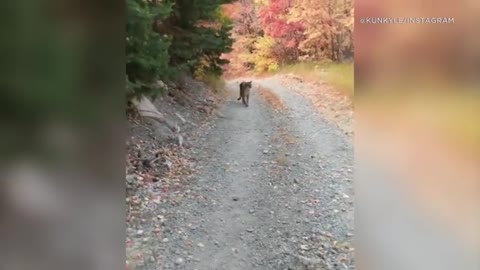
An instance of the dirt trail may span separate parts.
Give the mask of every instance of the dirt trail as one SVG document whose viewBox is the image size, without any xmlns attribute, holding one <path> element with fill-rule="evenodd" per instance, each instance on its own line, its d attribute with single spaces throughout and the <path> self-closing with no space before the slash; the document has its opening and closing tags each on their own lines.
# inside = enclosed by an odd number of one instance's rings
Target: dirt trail
<svg viewBox="0 0 480 270">
<path fill-rule="evenodd" d="M 165 225 L 163 259 L 159 261 L 156 269 L 240 270 L 259 269 L 285 270 L 290 269 L 353 269 L 353 149 L 351 139 L 333 125 L 327 122 L 305 98 L 285 88 L 274 77 L 254 81 L 249 107 L 245 108 L 237 99 L 239 81 L 229 81 L 230 98 L 222 108 L 223 117 L 217 119 L 212 127 L 195 138 L 191 154 L 196 158 L 198 172 L 188 191 L 195 194 L 196 200 L 186 200 L 168 210 L 173 212 Z"/>
</svg>

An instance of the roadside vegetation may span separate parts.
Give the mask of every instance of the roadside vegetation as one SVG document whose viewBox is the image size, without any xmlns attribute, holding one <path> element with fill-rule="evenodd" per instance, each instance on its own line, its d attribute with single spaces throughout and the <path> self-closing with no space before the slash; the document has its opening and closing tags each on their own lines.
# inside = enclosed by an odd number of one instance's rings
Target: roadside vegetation
<svg viewBox="0 0 480 270">
<path fill-rule="evenodd" d="M 277 73 L 285 74 L 286 73 L 291 73 L 299 76 L 310 82 L 316 83 L 323 80 L 340 92 L 346 95 L 350 98 L 353 98 L 354 94 L 354 80 L 353 63 L 349 62 L 347 63 L 330 63 L 326 64 L 318 63 L 300 63 L 281 67 Z"/>
</svg>

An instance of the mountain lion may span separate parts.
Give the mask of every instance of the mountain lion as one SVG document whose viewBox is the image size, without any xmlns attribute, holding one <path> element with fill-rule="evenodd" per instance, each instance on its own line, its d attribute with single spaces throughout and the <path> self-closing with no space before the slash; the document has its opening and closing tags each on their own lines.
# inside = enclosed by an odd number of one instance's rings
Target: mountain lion
<svg viewBox="0 0 480 270">
<path fill-rule="evenodd" d="M 237 100 L 243 99 L 242 100 L 242 102 L 247 108 L 249 103 L 249 98 L 250 90 L 252 86 L 252 81 L 248 81 L 250 82 L 241 82 L 240 85 L 240 96 Z"/>
</svg>

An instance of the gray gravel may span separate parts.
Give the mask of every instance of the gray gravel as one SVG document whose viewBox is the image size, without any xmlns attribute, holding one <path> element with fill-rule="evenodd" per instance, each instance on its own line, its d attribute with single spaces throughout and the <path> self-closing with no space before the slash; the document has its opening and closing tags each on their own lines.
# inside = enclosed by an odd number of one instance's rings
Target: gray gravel
<svg viewBox="0 0 480 270">
<path fill-rule="evenodd" d="M 179 193 L 186 194 L 181 202 L 155 211 L 164 218 L 161 237 L 150 244 L 157 245 L 155 263 L 143 265 L 143 269 L 192 269 L 205 270 L 220 269 L 231 270 L 264 269 L 280 270 L 295 269 L 354 269 L 353 254 L 353 149 L 351 139 L 336 127 L 324 120 L 305 98 L 285 88 L 274 79 L 254 80 L 250 105 L 247 109 L 238 100 L 238 81 L 228 82 L 232 94 L 222 109 L 223 117 L 214 121 L 210 127 L 202 130 L 193 139 L 190 153 L 196 161 L 198 172 Z M 261 98 L 255 87 L 259 84 L 268 88 L 284 102 L 288 109 L 277 113 Z"/>
</svg>

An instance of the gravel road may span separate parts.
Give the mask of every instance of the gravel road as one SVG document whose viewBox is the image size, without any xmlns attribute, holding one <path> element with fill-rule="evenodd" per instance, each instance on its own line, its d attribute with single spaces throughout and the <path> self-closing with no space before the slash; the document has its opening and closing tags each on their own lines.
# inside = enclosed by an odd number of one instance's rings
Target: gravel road
<svg viewBox="0 0 480 270">
<path fill-rule="evenodd" d="M 221 110 L 223 116 L 214 121 L 209 129 L 204 130 L 194 138 L 190 152 L 196 161 L 197 172 L 187 188 L 191 198 L 169 208 L 162 215 L 168 216 L 161 241 L 162 248 L 155 269 L 239 270 L 258 269 L 286 270 L 317 269 L 354 269 L 353 254 L 353 152 L 352 139 L 348 137 L 334 125 L 326 121 L 310 103 L 310 101 L 283 86 L 274 78 L 253 80 L 249 108 L 244 107 L 237 99 L 239 80 L 228 82 L 229 97 Z"/>
</svg>

